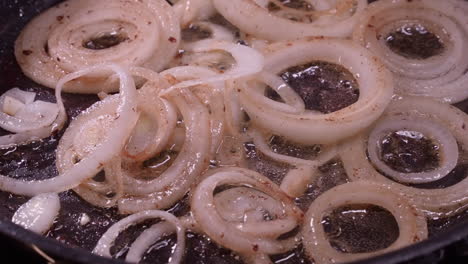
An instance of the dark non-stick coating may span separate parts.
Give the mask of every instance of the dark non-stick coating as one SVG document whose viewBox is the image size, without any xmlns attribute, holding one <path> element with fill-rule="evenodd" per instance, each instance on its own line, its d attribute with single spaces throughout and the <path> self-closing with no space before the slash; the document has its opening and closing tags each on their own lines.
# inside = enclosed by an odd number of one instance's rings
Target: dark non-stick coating
<svg viewBox="0 0 468 264">
<path fill-rule="evenodd" d="M 81 248 L 68 246 L 54 239 L 48 238 L 35 234 L 12 223 L 4 217 L 0 217 L 0 244 L 4 255 L 15 258 L 20 263 L 27 262 L 32 263 L 51 262 L 48 258 L 54 259 L 56 263 L 122 263 L 121 261 L 107 259 L 96 256 Z M 14 86 L 24 87 L 41 87 L 32 82 L 22 75 L 14 57 L 13 50 L 14 41 L 20 31 L 29 20 L 43 10 L 60 1 L 61 0 L 0 0 L 0 94 Z M 454 219 L 455 224 L 427 240 L 408 247 L 401 250 L 359 262 L 364 264 L 429 263 L 468 263 L 468 216 Z M 95 96 L 73 96 L 65 95 L 65 100 L 72 104 L 75 112 L 67 113 L 72 116 L 76 115 L 80 108 L 84 108 L 96 100 Z M 26 201 L 24 197 L 9 196 L 5 193 L 0 193 L 0 201 L 4 202 L 8 199 L 14 202 L 13 208 L 6 204 L 0 205 L 0 215 L 4 212 L 10 212 L 20 204 Z M 31 165 L 37 170 L 30 172 L 25 172 L 26 177 L 41 178 L 46 177 L 40 161 Z M 45 99 L 51 98 L 51 93 L 45 92 L 39 88 L 39 96 Z M 35 154 L 27 153 L 27 155 L 39 155 L 32 158 L 47 161 L 47 157 L 40 156 L 41 153 Z M 468 113 L 468 101 L 457 106 Z M 61 199 L 78 199 L 70 194 L 64 194 Z M 114 221 L 119 218 L 112 216 L 108 217 Z M 87 210 L 85 207 L 79 210 Z"/>
</svg>

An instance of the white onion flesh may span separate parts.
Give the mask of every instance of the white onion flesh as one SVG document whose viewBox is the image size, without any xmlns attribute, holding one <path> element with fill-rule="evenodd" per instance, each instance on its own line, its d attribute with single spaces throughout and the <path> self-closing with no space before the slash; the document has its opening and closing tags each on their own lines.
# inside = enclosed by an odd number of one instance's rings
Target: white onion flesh
<svg viewBox="0 0 468 264">
<path fill-rule="evenodd" d="M 181 150 L 171 166 L 156 178 L 148 180 L 138 179 L 131 177 L 124 177 L 124 181 L 126 193 L 134 196 L 124 198 L 119 201 L 119 210 L 122 212 L 135 212 L 147 209 L 162 208 L 166 208 L 172 205 L 182 198 L 201 173 L 205 170 L 209 163 L 210 137 L 210 130 L 209 115 L 207 110 L 191 92 L 187 90 L 182 90 L 176 95 L 171 95 L 171 99 L 179 110 L 183 118 L 185 127 L 185 139 Z"/>
<path fill-rule="evenodd" d="M 367 0 L 342 0 L 342 10 L 337 10 L 338 5 L 331 8 L 325 12 L 321 11 L 317 12 L 312 12 L 312 15 L 319 16 L 310 23 L 306 23 L 298 21 L 293 21 L 283 17 L 278 16 L 269 12 L 266 6 L 270 1 L 264 1 L 265 6 L 261 6 L 253 0 L 239 0 L 233 1 L 213 0 L 214 5 L 218 12 L 222 14 L 229 21 L 246 33 L 265 39 L 275 41 L 290 39 L 297 39 L 305 37 L 314 36 L 347 37 L 352 33 L 353 27 L 356 23 L 359 16 L 367 5 Z M 305 12 L 297 11 L 296 16 Z"/>
<path fill-rule="evenodd" d="M 195 42 L 190 45 L 190 51 L 195 52 L 204 52 L 220 50 L 230 53 L 236 62 L 236 65 L 222 74 L 213 77 L 184 81 L 174 85 L 162 92 L 162 95 L 166 95 L 177 89 L 203 84 L 219 82 L 231 79 L 251 76 L 261 71 L 264 65 L 264 58 L 259 52 L 251 48 L 239 44 L 235 44 L 223 41 L 207 39 Z"/>
<path fill-rule="evenodd" d="M 381 119 L 371 132 L 369 137 L 367 150 L 371 162 L 382 172 L 400 182 L 409 183 L 425 183 L 438 180 L 446 176 L 456 167 L 458 160 L 458 148 L 456 140 L 448 128 L 443 125 L 433 121 L 429 121 L 425 119 L 417 118 L 412 118 L 410 113 L 408 116 L 402 116 L 386 118 Z M 440 163 L 437 169 L 429 170 L 431 171 L 407 173 L 396 171 L 382 161 L 379 153 L 382 147 L 381 144 L 382 139 L 389 134 L 397 131 L 412 131 L 421 133 L 425 137 L 433 140 L 438 148 Z"/>
<path fill-rule="evenodd" d="M 99 144 L 94 151 L 77 163 L 70 169 L 55 177 L 46 180 L 26 181 L 5 176 L 0 175 L 0 189 L 13 193 L 21 195 L 34 196 L 42 193 L 59 192 L 67 190 L 76 187 L 84 180 L 96 175 L 108 161 L 112 159 L 116 154 L 120 152 L 131 133 L 132 129 L 138 118 L 136 103 L 136 92 L 135 85 L 132 78 L 128 73 L 118 66 L 114 65 L 102 65 L 91 67 L 68 75 L 61 79 L 56 90 L 56 94 L 60 94 L 61 89 L 65 83 L 90 73 L 102 71 L 113 71 L 117 73 L 120 79 L 120 87 L 121 91 L 119 95 L 121 100 L 117 109 L 119 117 L 114 123 L 113 129 L 109 133 L 107 137 Z M 57 96 L 57 103 L 63 110 L 63 106 L 60 96 Z"/>
<path fill-rule="evenodd" d="M 44 193 L 33 197 L 19 208 L 15 213 L 12 218 L 12 222 L 21 226 L 24 228 L 32 231 L 39 234 L 44 234 L 49 230 L 58 214 L 60 209 L 60 201 L 59 196 L 55 193 Z"/>
<path fill-rule="evenodd" d="M 183 27 L 195 20 L 201 20 L 206 19 L 212 16 L 216 11 L 213 6 L 212 0 L 179 0 L 174 4 L 173 8 L 175 13 L 179 18 L 181 26 Z"/>
<path fill-rule="evenodd" d="M 251 118 L 253 123 L 277 135 L 283 136 L 292 141 L 308 145 L 315 144 L 329 144 L 353 135 L 363 130 L 380 116 L 390 101 L 393 91 L 393 84 L 390 72 L 371 54 L 363 48 L 347 40 L 329 39 L 314 39 L 310 40 L 274 44 L 268 48 L 269 52 L 266 56 L 266 62 L 265 71 L 276 74 L 290 67 L 307 63 L 311 61 L 324 61 L 342 65 L 352 73 L 358 82 L 360 93 L 358 101 L 351 105 L 335 112 L 327 114 L 322 114 L 307 110 L 299 114 L 282 111 L 274 106 L 278 103 L 264 96 L 263 89 L 257 89 L 248 82 L 237 81 L 237 87 L 240 91 L 239 95 L 242 105 Z"/>
<path fill-rule="evenodd" d="M 93 65 L 105 63 L 115 63 L 124 66 L 140 65 L 155 70 L 160 70 L 168 63 L 177 50 L 180 39 L 180 27 L 179 22 L 171 7 L 166 1 L 152 0 L 135 1 L 113 0 L 106 0 L 96 1 L 87 0 L 83 1 L 67 1 L 49 9 L 31 21 L 20 34 L 15 45 L 15 53 L 17 60 L 23 71 L 28 77 L 45 86 L 54 88 L 60 79 L 68 73 L 83 69 Z M 83 77 L 66 84 L 63 91 L 79 93 L 97 93 L 101 91 L 118 91 L 118 84 L 106 82 L 109 74 L 102 73 L 95 73 L 91 76 Z M 88 49 L 84 45 L 89 39 L 115 35 L 122 37 L 122 42 L 109 48 L 97 49 Z"/>
<path fill-rule="evenodd" d="M 173 233 L 176 231 L 175 223 L 164 222 L 162 223 L 158 223 L 143 231 L 132 244 L 130 247 L 125 260 L 132 263 L 138 263 L 141 259 L 146 251 L 149 247 L 160 239 Z M 182 254 L 171 257 L 171 263 L 181 263 Z M 177 223 L 181 228 L 181 223 Z"/>
<path fill-rule="evenodd" d="M 466 89 L 468 62 L 468 19 L 464 11 L 468 6 L 467 1 L 451 0 L 446 1 L 428 0 L 409 1 L 403 0 L 384 0 L 371 4 L 359 20 L 353 35 L 354 40 L 374 52 L 394 74 L 397 93 L 407 95 L 431 97 L 446 103 L 455 103 L 468 98 L 468 89 Z M 423 25 L 427 31 L 436 35 L 443 46 L 444 51 L 440 54 L 423 59 L 417 59 L 407 58 L 396 53 L 387 46 L 386 36 L 401 27 L 408 25 Z"/>
<path fill-rule="evenodd" d="M 352 139 L 343 146 L 340 155 L 349 178 L 353 181 L 358 181 L 362 180 L 383 183 L 387 185 L 396 192 L 408 197 L 420 209 L 425 211 L 429 217 L 437 218 L 452 215 L 465 208 L 468 204 L 468 196 L 466 192 L 468 184 L 468 177 L 453 185 L 444 188 L 426 189 L 408 186 L 395 182 L 379 173 L 369 161 L 366 154 L 367 144 L 367 140 L 370 130 Z M 410 115 L 429 120 L 444 125 L 451 133 L 456 140 L 460 149 L 464 150 L 468 148 L 468 139 L 466 136 L 466 124 L 468 124 L 468 118 L 463 112 L 449 105 L 437 102 L 433 100 L 419 97 L 409 97 L 405 98 L 397 98 L 388 107 L 385 114 L 387 116 L 401 116 Z M 459 153 L 459 161 L 466 161 L 468 156 L 465 150 Z"/>
<path fill-rule="evenodd" d="M 427 238 L 427 225 L 424 215 L 412 206 L 410 202 L 387 186 L 369 182 L 357 181 L 359 182 L 348 183 L 334 187 L 320 196 L 312 203 L 307 212 L 305 218 L 305 224 L 302 231 L 304 247 L 307 254 L 318 264 L 354 261 L 395 250 L 421 240 Z M 334 208 L 354 204 L 369 204 L 379 206 L 387 210 L 394 216 L 399 228 L 399 236 L 395 242 L 385 249 L 367 253 L 346 253 L 340 252 L 333 248 L 329 242 L 322 223 L 323 217 Z"/>
<path fill-rule="evenodd" d="M 168 263 L 171 264 L 179 264 L 182 260 L 185 249 L 185 230 L 178 219 L 171 214 L 164 211 L 150 210 L 148 211 L 143 211 L 129 216 L 112 225 L 103 235 L 99 240 L 93 251 L 96 254 L 102 256 L 111 257 L 110 249 L 114 241 L 121 232 L 130 226 L 148 219 L 155 218 L 160 218 L 173 226 L 177 235 L 177 244 Z M 147 246 L 147 241 L 143 241 L 149 237 L 144 237 L 139 239 L 132 252 L 132 261 L 137 261 L 138 256 L 134 255 L 137 251 L 141 252 L 142 248 Z M 144 235 L 147 236 L 148 232 Z"/>
<path fill-rule="evenodd" d="M 197 222 L 201 229 L 215 241 L 221 245 L 244 254 L 256 254 L 261 252 L 271 254 L 283 252 L 289 250 L 291 246 L 291 241 L 276 240 L 278 234 L 269 234 L 267 226 L 271 225 L 276 228 L 269 230 L 282 230 L 285 226 L 284 220 L 289 219 L 294 220 L 296 225 L 300 223 L 302 218 L 302 212 L 294 204 L 289 197 L 285 194 L 273 183 L 265 177 L 254 172 L 240 168 L 228 168 L 220 171 L 206 178 L 198 185 L 193 194 L 191 203 L 192 211 Z M 281 215 L 275 220 L 263 222 L 264 228 L 257 229 L 249 228 L 242 230 L 242 227 L 248 227 L 248 224 L 239 226 L 228 221 L 224 218 L 222 213 L 216 208 L 215 197 L 213 192 L 217 186 L 227 185 L 253 188 L 271 197 L 284 207 Z M 290 228 L 294 228 L 294 225 L 289 225 Z M 231 190 L 228 197 L 233 194 Z"/>
</svg>

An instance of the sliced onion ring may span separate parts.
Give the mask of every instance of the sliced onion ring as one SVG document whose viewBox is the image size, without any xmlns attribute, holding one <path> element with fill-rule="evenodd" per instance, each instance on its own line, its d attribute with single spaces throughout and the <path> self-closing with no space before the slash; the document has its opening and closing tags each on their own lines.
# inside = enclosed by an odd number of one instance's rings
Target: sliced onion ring
<svg viewBox="0 0 468 264">
<path fill-rule="evenodd" d="M 260 236 L 260 233 L 253 229 L 243 231 L 228 221 L 223 218 L 215 207 L 214 197 L 213 193 L 218 186 L 227 185 L 243 186 L 253 188 L 267 195 L 281 203 L 284 209 L 283 216 L 276 220 L 293 218 L 296 222 L 296 224 L 300 224 L 302 220 L 302 212 L 294 204 L 291 199 L 278 188 L 275 184 L 265 177 L 255 172 L 246 169 L 238 168 L 226 168 L 219 171 L 203 180 L 196 188 L 193 194 L 191 204 L 193 214 L 198 224 L 203 231 L 215 241 L 221 245 L 244 254 L 252 254 L 263 253 L 272 254 L 284 252 L 294 247 L 295 242 L 284 240 L 277 240 L 269 236 Z M 276 223 L 273 219 L 270 224 L 274 225 Z M 265 226 L 269 225 L 269 222 L 264 222 Z"/>
<path fill-rule="evenodd" d="M 465 12 L 468 6 L 467 1 L 451 0 L 444 1 L 432 0 L 409 1 L 405 0 L 383 0 L 371 4 L 362 15 L 354 30 L 353 39 L 370 50 L 382 59 L 383 63 L 394 73 L 395 78 L 396 92 L 400 94 L 418 96 L 428 96 L 447 103 L 456 103 L 468 98 L 468 90 L 466 84 L 468 80 L 468 19 Z M 424 26 L 428 32 L 435 34 L 444 47 L 444 51 L 440 54 L 424 59 L 417 59 L 407 58 L 394 52 L 387 46 L 386 39 L 387 35 L 400 28 L 411 24 Z"/>
<path fill-rule="evenodd" d="M 277 16 L 269 12 L 266 6 L 260 6 L 256 0 L 239 0 L 233 1 L 217 0 L 213 0 L 214 5 L 218 12 L 222 14 L 225 18 L 245 32 L 258 37 L 274 41 L 290 39 L 296 39 L 311 36 L 345 37 L 351 34 L 358 17 L 367 5 L 367 0 L 341 0 L 342 4 L 345 9 L 340 12 L 335 8 L 331 8 L 325 12 L 321 11 L 317 12 L 312 12 L 313 15 L 319 15 L 318 19 L 310 23 L 306 23 L 289 20 L 289 19 Z M 270 1 L 261 1 L 268 5 Z M 304 12 L 297 10 L 299 14 Z"/>
<path fill-rule="evenodd" d="M 111 64 L 95 66 L 70 74 L 61 79 L 57 85 L 56 94 L 59 95 L 63 85 L 69 81 L 83 76 L 92 72 L 107 71 L 114 71 L 120 78 L 120 87 L 121 91 L 119 95 L 121 100 L 117 110 L 119 117 L 115 122 L 113 128 L 108 135 L 94 151 L 77 163 L 71 168 L 63 173 L 53 178 L 35 181 L 25 181 L 11 178 L 6 176 L 0 175 L 0 189 L 2 190 L 21 195 L 34 196 L 42 193 L 59 192 L 67 190 L 76 187 L 84 180 L 94 176 L 101 170 L 105 163 L 112 159 L 116 154 L 120 152 L 129 136 L 138 118 L 136 103 L 136 91 L 134 82 L 130 75 L 119 66 Z M 57 96 L 57 103 L 63 110 L 63 105 L 60 96 Z"/>
<path fill-rule="evenodd" d="M 385 174 L 400 182 L 409 183 L 425 183 L 438 180 L 446 176 L 456 167 L 458 160 L 458 148 L 456 140 L 447 127 L 443 124 L 439 124 L 436 122 L 420 118 L 411 118 L 411 112 L 409 116 L 400 116 L 380 119 L 370 134 L 368 141 L 368 154 L 371 161 L 377 168 Z M 439 167 L 433 170 L 425 172 L 406 173 L 397 171 L 393 169 L 382 161 L 380 157 L 381 145 L 382 138 L 391 133 L 399 130 L 420 132 L 426 137 L 435 141 L 439 149 L 440 162 Z"/>
<path fill-rule="evenodd" d="M 413 207 L 410 202 L 403 197 L 399 195 L 388 186 L 362 181 L 358 181 L 337 186 L 331 189 L 320 196 L 312 203 L 307 212 L 305 218 L 305 224 L 302 231 L 303 237 L 303 242 L 306 253 L 318 264 L 353 261 L 395 250 L 427 238 L 428 233 L 426 220 L 423 214 Z M 329 242 L 322 223 L 322 219 L 335 208 L 353 204 L 370 204 L 379 206 L 389 211 L 394 217 L 397 222 L 399 229 L 399 238 L 388 247 L 384 249 L 367 253 L 346 253 L 340 252 L 333 248 Z"/>
<path fill-rule="evenodd" d="M 59 196 L 55 193 L 45 193 L 33 197 L 19 208 L 15 213 L 12 218 L 12 222 L 21 226 L 36 233 L 43 234 L 47 232 L 53 224 L 55 219 L 59 213 L 60 207 L 60 201 Z"/>
<path fill-rule="evenodd" d="M 141 222 L 147 219 L 156 218 L 160 218 L 173 225 L 175 228 L 177 236 L 177 244 L 170 259 L 168 263 L 173 264 L 179 263 L 182 259 L 184 253 L 185 247 L 185 229 L 177 218 L 171 214 L 164 211 L 152 210 L 144 211 L 129 216 L 121 220 L 110 227 L 102 236 L 97 243 L 96 247 L 94 248 L 93 253 L 98 255 L 107 257 L 111 257 L 110 250 L 112 244 L 115 240 L 119 234 L 121 232 L 133 224 Z M 140 245 L 137 244 L 136 246 L 146 246 L 145 243 Z M 141 249 L 133 249 L 136 250 L 141 251 Z"/>
<path fill-rule="evenodd" d="M 367 140 L 370 130 L 356 137 L 344 144 L 340 152 L 341 159 L 349 178 L 353 181 L 364 180 L 382 183 L 388 185 L 397 192 L 407 196 L 419 209 L 424 210 L 427 215 L 434 218 L 449 216 L 455 214 L 468 206 L 468 197 L 465 192 L 468 188 L 468 177 L 453 185 L 445 188 L 431 189 L 425 189 L 408 186 L 395 182 L 379 173 L 369 161 L 366 154 L 367 144 Z M 433 120 L 441 124 L 445 124 L 457 141 L 460 150 L 464 150 L 468 149 L 468 137 L 466 137 L 466 127 L 468 123 L 468 118 L 465 113 L 449 105 L 437 102 L 433 100 L 419 97 L 407 97 L 405 98 L 396 98 L 388 107 L 385 114 L 387 116 L 395 116 L 411 114 L 424 119 Z M 464 151 L 459 153 L 459 160 L 466 162 L 468 159 L 468 153 Z"/>
<path fill-rule="evenodd" d="M 365 49 L 347 40 L 329 39 L 313 39 L 289 43 L 284 42 L 271 45 L 268 49 L 269 53 L 266 56 L 266 62 L 265 71 L 276 74 L 290 67 L 318 60 L 329 62 L 342 65 L 352 73 L 359 83 L 360 96 L 356 103 L 330 114 L 322 114 L 307 110 L 303 113 L 297 114 L 282 111 L 275 106 L 278 102 L 273 101 L 264 96 L 263 89 L 257 89 L 248 82 L 237 80 L 237 87 L 240 91 L 239 96 L 241 102 L 253 123 L 277 135 L 283 136 L 289 140 L 307 145 L 317 144 L 330 144 L 355 134 L 364 129 L 377 119 L 382 113 L 390 101 L 393 93 L 393 84 L 391 75 L 377 59 Z"/>
<path fill-rule="evenodd" d="M 170 61 L 177 50 L 180 39 L 180 27 L 179 22 L 172 8 L 166 1 L 154 0 L 129 1 L 123 0 L 77 1 L 69 0 L 47 10 L 32 20 L 22 31 L 15 44 L 15 56 L 24 73 L 30 78 L 43 85 L 51 88 L 55 87 L 60 78 L 69 73 L 86 68 L 93 65 L 105 63 L 114 63 L 129 67 L 135 65 L 142 66 L 155 70 L 160 70 Z M 97 93 L 101 91 L 118 91 L 118 82 L 107 82 L 109 76 L 104 72 L 98 72 L 78 79 L 65 85 L 64 90 L 68 92 L 83 93 Z M 120 38 L 113 46 L 93 49 L 86 48 L 86 43 L 93 39 L 103 37 Z"/>
</svg>

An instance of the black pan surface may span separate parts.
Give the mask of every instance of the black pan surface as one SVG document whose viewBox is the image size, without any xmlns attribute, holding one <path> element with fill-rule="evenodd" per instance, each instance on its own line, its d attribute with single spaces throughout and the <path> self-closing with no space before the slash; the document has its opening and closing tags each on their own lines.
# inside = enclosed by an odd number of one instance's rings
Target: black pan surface
<svg viewBox="0 0 468 264">
<path fill-rule="evenodd" d="M 28 198 L 14 195 L 0 191 L 0 242 L 3 252 L 12 259 L 16 259 L 20 263 L 46 263 L 54 261 L 58 263 L 124 263 L 120 261 L 102 258 L 89 253 L 101 235 L 112 224 L 122 218 L 113 210 L 106 210 L 94 207 L 86 203 L 71 191 L 60 194 L 62 206 L 59 219 L 45 237 L 32 233 L 10 222 L 11 216 Z M 59 0 L 0 0 L 0 94 L 14 86 L 37 92 L 40 100 L 55 101 L 52 90 L 44 88 L 25 77 L 16 62 L 13 52 L 14 41 L 21 30 L 28 21 L 43 10 L 61 1 Z M 429 239 L 401 250 L 359 262 L 363 264 L 432 263 L 468 263 L 468 213 L 450 219 L 448 228 L 445 221 L 431 223 L 431 230 L 438 233 Z M 52 177 L 57 174 L 55 167 L 55 149 L 61 134 L 59 133 L 41 142 L 6 150 L 0 150 L 0 173 L 12 177 L 20 177 L 24 179 L 42 179 Z M 241 263 L 227 250 L 221 249 L 206 239 L 194 234 L 188 234 L 188 251 L 184 262 L 205 264 L 212 263 Z M 70 119 L 99 99 L 93 95 L 71 95 L 63 94 Z M 87 213 L 94 220 L 85 228 L 78 228 L 77 221 L 82 213 Z M 189 210 L 185 200 L 170 209 L 173 214 L 181 215 Z M 468 100 L 456 106 L 468 113 Z M 279 263 L 305 263 L 297 259 L 290 262 L 276 262 Z M 8 132 L 0 130 L 0 136 Z M 115 249 L 124 252 L 126 249 Z M 436 232 L 441 229 L 445 231 Z"/>
</svg>

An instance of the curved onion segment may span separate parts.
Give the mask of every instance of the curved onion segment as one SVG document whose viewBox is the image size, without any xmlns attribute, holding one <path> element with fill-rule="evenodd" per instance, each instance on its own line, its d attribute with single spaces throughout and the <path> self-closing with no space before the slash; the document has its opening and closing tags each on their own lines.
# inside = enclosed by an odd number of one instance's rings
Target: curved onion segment
<svg viewBox="0 0 468 264">
<path fill-rule="evenodd" d="M 12 222 L 21 226 L 36 233 L 43 234 L 49 230 L 59 212 L 60 208 L 60 201 L 58 195 L 55 193 L 45 193 L 34 197 L 20 207 L 15 213 L 12 218 Z"/>
<path fill-rule="evenodd" d="M 148 219 L 156 218 L 160 218 L 166 222 L 162 224 L 169 223 L 173 226 L 177 235 L 177 244 L 168 263 L 171 264 L 178 264 L 182 260 L 185 248 L 185 229 L 177 218 L 171 214 L 164 211 L 152 210 L 144 211 L 129 216 L 112 225 L 101 237 L 93 251 L 93 253 L 100 255 L 100 256 L 111 257 L 110 249 L 113 243 L 119 234 L 127 228 L 134 224 L 136 224 Z M 137 246 L 131 251 L 142 251 L 142 247 L 150 246 L 146 243 L 146 239 L 152 234 L 146 233 L 147 234 L 142 234 L 143 238 L 139 237 L 132 247 Z M 141 255 L 136 258 L 133 252 L 129 261 L 139 261 Z M 157 232 L 153 226 L 150 230 Z M 161 228 L 161 224 L 158 224 Z M 163 232 L 159 234 L 163 235 Z"/>
<path fill-rule="evenodd" d="M 444 1 L 432 0 L 419 0 L 415 1 L 397 0 L 382 0 L 371 4 L 360 18 L 354 32 L 353 38 L 381 58 L 383 62 L 395 75 L 396 93 L 418 96 L 428 96 L 447 103 L 455 103 L 468 98 L 468 90 L 466 86 L 468 79 L 468 19 L 466 12 L 468 5 L 467 1 L 451 0 Z M 397 53 L 388 46 L 389 36 L 399 30 L 403 32 L 418 31 L 426 34 L 432 33 L 443 47 L 443 51 L 420 58 L 414 58 Z M 420 50 L 431 49 L 431 47 L 421 47 Z M 421 45 L 416 42 L 410 45 Z"/>
<path fill-rule="evenodd" d="M 96 64 L 107 63 L 116 63 L 123 66 L 142 66 L 155 70 L 160 70 L 171 60 L 177 50 L 180 39 L 180 28 L 178 20 L 169 4 L 163 0 L 144 0 L 140 1 L 112 0 L 93 1 L 89 0 L 70 0 L 51 8 L 34 19 L 25 27 L 16 41 L 15 48 L 15 53 L 17 60 L 23 71 L 28 77 L 45 86 L 54 88 L 60 78 L 67 74 Z M 114 82 L 104 82 L 110 75 L 102 73 L 80 78 L 66 85 L 64 90 L 68 92 L 85 93 L 97 93 L 101 91 L 117 91 L 118 85 Z"/>
<path fill-rule="evenodd" d="M 427 238 L 427 226 L 425 217 L 416 209 L 402 196 L 391 190 L 388 186 L 367 182 L 354 182 L 337 186 L 331 189 L 320 196 L 312 203 L 305 216 L 305 224 L 302 231 L 304 246 L 307 254 L 318 264 L 353 261 L 395 250 L 421 240 Z M 394 217 L 398 224 L 399 230 L 399 237 L 392 245 L 384 249 L 368 253 L 346 253 L 340 252 L 333 248 L 329 242 L 322 223 L 323 217 L 334 208 L 353 204 L 370 204 L 379 206 L 389 211 Z"/>
<path fill-rule="evenodd" d="M 212 1 L 202 0 L 180 0 L 175 3 L 173 7 L 175 14 L 179 17 L 181 26 L 187 26 L 191 22 L 195 20 L 203 20 L 208 18 L 215 14 L 216 10 L 214 9 Z"/>
<path fill-rule="evenodd" d="M 228 169 L 221 169 L 201 182 L 194 191 L 191 203 L 193 215 L 202 230 L 215 241 L 221 245 L 244 254 L 274 254 L 284 252 L 295 246 L 295 239 L 277 240 L 279 236 L 292 230 L 301 223 L 303 213 L 297 208 L 289 197 L 285 194 L 272 182 L 265 177 L 253 171 L 240 168 L 230 168 Z M 215 188 L 224 186 L 239 186 L 214 195 Z M 264 222 L 265 211 L 271 217 Z"/>
<path fill-rule="evenodd" d="M 275 41 L 313 36 L 347 37 L 351 34 L 358 17 L 367 5 L 367 0 L 341 0 L 335 1 L 337 5 L 329 6 L 325 10 L 319 11 L 306 11 L 283 7 L 283 13 L 290 11 L 290 14 L 286 14 L 286 17 L 282 17 L 268 10 L 267 4 L 278 1 L 238 0 L 227 1 L 221 0 L 213 0 L 215 8 L 228 20 L 243 31 L 257 37 Z"/>
<path fill-rule="evenodd" d="M 68 82 L 91 73 L 107 72 L 109 75 L 112 70 L 118 75 L 120 82 L 119 104 L 117 108 L 118 119 L 115 120 L 113 126 L 107 132 L 107 136 L 85 157 L 73 166 L 56 177 L 44 180 L 32 181 L 25 181 L 0 175 L 0 189 L 6 191 L 17 194 L 32 196 L 43 193 L 64 191 L 76 187 L 83 181 L 96 175 L 103 167 L 108 162 L 118 153 L 122 150 L 138 118 L 136 96 L 136 88 L 132 77 L 125 71 L 120 66 L 112 65 L 101 65 L 88 68 L 68 75 L 61 79 L 55 92 L 59 94 L 63 85 Z M 60 97 L 57 95 L 58 105 L 63 107 Z"/>
<path fill-rule="evenodd" d="M 447 216 L 456 213 L 458 209 L 465 208 L 468 204 L 468 199 L 466 193 L 468 186 L 468 177 L 453 185 L 444 188 L 430 189 L 418 188 L 401 184 L 391 180 L 378 172 L 374 166 L 368 159 L 366 153 L 369 144 L 377 144 L 373 142 L 368 143 L 370 130 L 354 138 L 343 146 L 341 153 L 341 157 L 345 170 L 352 181 L 359 181 L 363 180 L 383 183 L 387 185 L 396 192 L 400 193 L 410 198 L 419 209 L 423 210 L 431 217 Z M 430 133 L 440 133 L 445 135 L 440 144 L 450 145 L 451 137 L 453 137 L 458 145 L 458 160 L 463 161 L 467 160 L 468 139 L 465 128 L 468 123 L 468 117 L 461 111 L 449 105 L 437 102 L 433 100 L 419 97 L 408 97 L 403 99 L 396 99 L 390 104 L 382 118 L 382 123 L 387 119 L 427 120 L 424 122 L 414 122 L 415 124 L 426 125 L 424 129 L 430 130 Z M 441 148 L 442 167 L 444 166 L 444 162 L 448 163 L 457 162 L 455 146 L 451 147 L 447 146 L 447 153 L 444 153 L 444 147 Z M 437 169 L 438 173 L 447 172 L 445 169 Z M 446 135 L 445 129 L 449 131 L 450 133 Z M 444 125 L 444 129 L 437 128 Z M 432 178 L 429 172 L 427 177 Z M 440 175 L 443 177 L 450 177 L 446 175 Z M 371 157 L 371 161 L 375 160 Z"/>
<path fill-rule="evenodd" d="M 206 39 L 195 42 L 189 45 L 188 49 L 193 52 L 224 51 L 229 52 L 236 61 L 236 65 L 222 74 L 210 77 L 184 81 L 174 85 L 168 89 L 163 91 L 161 95 L 166 95 L 176 89 L 198 85 L 226 81 L 226 80 L 250 76 L 260 72 L 263 68 L 264 64 L 264 58 L 261 53 L 249 47 L 220 40 L 210 39 Z"/>
<path fill-rule="evenodd" d="M 332 143 L 358 133 L 375 121 L 382 113 L 390 101 L 393 93 L 393 84 L 391 75 L 379 61 L 365 49 L 347 40 L 329 39 L 312 39 L 312 40 L 273 44 L 267 50 L 265 71 L 276 74 L 290 67 L 307 63 L 313 60 L 320 60 L 342 65 L 350 71 L 356 78 L 359 86 L 360 94 L 358 101 L 351 105 L 335 112 L 327 114 L 322 114 L 307 110 L 300 113 L 293 113 L 277 106 L 279 103 L 264 96 L 264 87 L 256 87 L 249 84 L 249 82 L 237 81 L 241 102 L 253 123 L 270 131 L 274 134 L 283 136 L 292 141 L 304 144 L 325 144 Z"/>
<path fill-rule="evenodd" d="M 385 118 L 381 119 L 373 129 L 369 137 L 367 150 L 371 162 L 382 172 L 400 182 L 413 183 L 424 183 L 438 180 L 446 176 L 456 167 L 458 160 L 458 148 L 456 140 L 448 128 L 441 124 L 420 118 L 411 118 L 411 116 Z M 441 156 L 441 163 L 437 169 L 422 172 L 406 173 L 400 172 L 393 169 L 382 161 L 379 152 L 382 151 L 382 139 L 388 134 L 397 131 L 413 131 L 421 134 L 435 141 Z"/>
<path fill-rule="evenodd" d="M 149 209 L 160 209 L 169 207 L 181 199 L 195 182 L 208 165 L 210 157 L 210 144 L 211 140 L 210 117 L 207 109 L 191 91 L 183 89 L 170 96 L 170 100 L 173 102 L 180 112 L 185 126 L 185 137 L 182 148 L 171 166 L 155 178 L 148 179 L 148 180 L 131 177 L 130 174 L 139 172 L 129 170 L 125 172 L 128 175 L 124 177 L 125 192 L 129 195 L 120 200 L 118 205 L 119 209 L 122 213 L 136 212 Z"/>
</svg>

